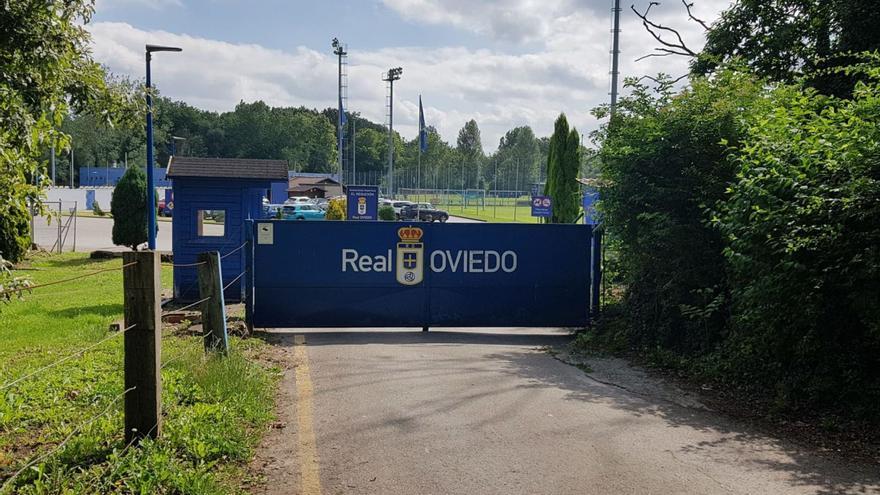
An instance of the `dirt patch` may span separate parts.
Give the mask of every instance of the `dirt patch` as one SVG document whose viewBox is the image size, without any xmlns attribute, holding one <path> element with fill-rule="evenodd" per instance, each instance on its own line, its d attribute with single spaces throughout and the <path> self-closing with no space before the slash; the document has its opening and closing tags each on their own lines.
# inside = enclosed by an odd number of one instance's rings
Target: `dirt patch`
<svg viewBox="0 0 880 495">
<path fill-rule="evenodd" d="M 280 368 L 282 372 L 275 398 L 275 420 L 271 423 L 249 467 L 248 480 L 243 488 L 253 494 L 268 495 L 278 495 L 294 493 L 299 481 L 299 470 L 297 461 L 295 370 L 294 354 L 292 344 L 292 336 L 259 332 L 254 336 L 262 338 L 272 345 L 259 356 L 260 360 Z"/>
<path fill-rule="evenodd" d="M 590 379 L 606 385 L 617 387 L 638 396 L 663 401 L 683 407 L 708 411 L 712 409 L 705 404 L 692 391 L 686 390 L 671 382 L 650 375 L 648 371 L 632 365 L 622 358 L 589 356 L 570 352 L 567 348 L 556 350 L 552 353 L 556 359 L 582 369 Z"/>
</svg>

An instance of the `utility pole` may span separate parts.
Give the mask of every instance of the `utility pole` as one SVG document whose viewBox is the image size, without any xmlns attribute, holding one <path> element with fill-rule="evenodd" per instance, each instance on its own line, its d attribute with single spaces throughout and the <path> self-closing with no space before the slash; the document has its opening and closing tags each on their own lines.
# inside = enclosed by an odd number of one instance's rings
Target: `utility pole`
<svg viewBox="0 0 880 495">
<path fill-rule="evenodd" d="M 393 89 L 394 81 L 399 80 L 402 74 L 402 67 L 390 68 L 387 73 L 383 75 L 382 80 L 387 82 L 389 91 L 388 102 L 388 118 L 389 140 L 388 160 L 389 160 L 388 192 L 391 199 L 394 199 L 394 183 L 393 160 L 394 147 L 393 136 Z"/>
<path fill-rule="evenodd" d="M 56 183 L 56 173 L 55 152 L 55 148 L 54 143 L 51 147 L 50 162 L 51 160 L 51 174 L 52 186 L 55 187 Z"/>
<path fill-rule="evenodd" d="M 610 112 L 613 117 L 616 111 L 618 92 L 619 61 L 620 15 L 621 10 L 620 5 L 620 0 L 613 0 L 613 7 L 612 12 L 613 18 L 612 41 L 612 57 L 611 80 L 611 95 Z"/>
<path fill-rule="evenodd" d="M 343 144 L 343 126 L 345 118 L 344 114 L 343 95 L 343 60 L 347 55 L 346 46 L 340 42 L 337 38 L 333 38 L 332 42 L 333 52 L 338 58 L 338 112 L 337 125 L 338 147 L 338 169 L 340 180 L 344 182 L 342 177 L 343 171 L 343 159 L 344 155 Z"/>
</svg>

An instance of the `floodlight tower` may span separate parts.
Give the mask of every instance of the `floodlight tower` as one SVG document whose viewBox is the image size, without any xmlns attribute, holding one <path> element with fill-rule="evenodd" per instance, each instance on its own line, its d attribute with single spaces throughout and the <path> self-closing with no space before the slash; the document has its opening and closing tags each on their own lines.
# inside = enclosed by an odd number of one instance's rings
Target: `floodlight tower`
<svg viewBox="0 0 880 495">
<path fill-rule="evenodd" d="M 338 58 L 338 114 L 337 123 L 338 157 L 338 169 L 340 181 L 343 181 L 343 159 L 344 155 L 343 148 L 343 131 L 345 119 L 343 100 L 347 97 L 344 94 L 345 84 L 344 79 L 346 79 L 343 68 L 346 64 L 347 50 L 347 46 L 339 41 L 338 38 L 333 38 L 331 45 L 334 50 L 333 52 Z"/>
<path fill-rule="evenodd" d="M 620 29 L 620 0 L 613 0 L 612 15 L 612 21 L 613 25 L 612 32 L 612 49 L 611 53 L 612 57 L 611 78 L 611 96 L 610 109 L 611 115 L 615 115 L 618 96 L 619 59 L 620 49 L 619 50 Z"/>
<path fill-rule="evenodd" d="M 388 191 L 389 195 L 393 200 L 394 196 L 393 156 L 393 89 L 394 81 L 399 80 L 402 74 L 402 67 L 390 68 L 387 73 L 383 74 L 382 80 L 388 82 L 388 100 L 387 104 L 388 112 L 389 144 L 389 153 L 388 158 L 389 162 L 388 179 Z"/>
</svg>

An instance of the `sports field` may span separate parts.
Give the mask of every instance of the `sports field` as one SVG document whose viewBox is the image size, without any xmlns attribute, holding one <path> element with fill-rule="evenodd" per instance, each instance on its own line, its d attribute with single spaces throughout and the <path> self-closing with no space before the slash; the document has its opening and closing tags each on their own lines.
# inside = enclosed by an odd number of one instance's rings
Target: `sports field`
<svg viewBox="0 0 880 495">
<path fill-rule="evenodd" d="M 474 194 L 469 194 L 464 197 L 459 190 L 449 193 L 432 191 L 421 194 L 403 194 L 397 198 L 411 201 L 429 202 L 436 207 L 445 210 L 451 215 L 493 222 L 538 223 L 539 218 L 531 217 L 531 210 L 528 196 L 512 197 L 496 197 Z"/>
</svg>

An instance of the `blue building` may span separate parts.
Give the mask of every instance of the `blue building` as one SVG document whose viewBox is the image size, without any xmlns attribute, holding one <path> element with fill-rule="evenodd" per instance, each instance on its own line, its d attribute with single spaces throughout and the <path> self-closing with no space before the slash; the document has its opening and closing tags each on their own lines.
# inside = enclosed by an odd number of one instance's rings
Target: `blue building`
<svg viewBox="0 0 880 495">
<path fill-rule="evenodd" d="M 245 240 L 244 226 L 247 219 L 258 219 L 263 217 L 262 202 L 272 183 L 287 180 L 287 162 L 280 160 L 205 158 L 174 156 L 168 168 L 167 177 L 171 179 L 175 198 L 172 246 L 175 266 L 197 263 L 200 252 L 219 251 L 222 257 L 221 268 L 224 286 L 231 283 L 224 293 L 226 301 L 240 301 L 243 291 L 243 279 L 232 282 L 243 272 L 245 265 L 245 250 L 240 248 Z M 174 298 L 183 301 L 194 301 L 199 299 L 197 267 L 174 266 Z"/>
</svg>

